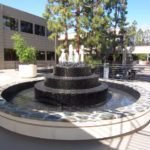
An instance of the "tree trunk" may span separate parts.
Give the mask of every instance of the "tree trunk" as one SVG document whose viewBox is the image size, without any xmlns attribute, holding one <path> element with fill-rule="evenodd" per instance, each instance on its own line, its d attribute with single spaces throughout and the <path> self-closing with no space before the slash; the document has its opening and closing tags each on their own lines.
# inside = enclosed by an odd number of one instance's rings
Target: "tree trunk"
<svg viewBox="0 0 150 150">
<path fill-rule="evenodd" d="M 79 54 L 80 45 L 80 41 L 79 28 L 79 23 L 78 18 L 80 13 L 80 9 L 78 8 L 77 7 L 76 16 L 76 49 Z"/>
<path fill-rule="evenodd" d="M 65 47 L 67 50 L 68 46 L 68 34 L 67 30 L 68 32 L 67 23 L 65 26 Z"/>
</svg>

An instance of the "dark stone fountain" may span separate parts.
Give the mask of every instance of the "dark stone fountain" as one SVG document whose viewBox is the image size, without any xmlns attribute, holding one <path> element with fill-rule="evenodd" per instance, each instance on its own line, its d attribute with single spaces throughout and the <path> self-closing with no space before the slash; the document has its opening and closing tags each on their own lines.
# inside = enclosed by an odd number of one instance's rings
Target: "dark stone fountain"
<svg viewBox="0 0 150 150">
<path fill-rule="evenodd" d="M 99 76 L 91 73 L 91 68 L 87 65 L 84 63 L 61 63 L 63 64 L 58 64 L 54 69 L 54 73 L 52 74 L 48 74 L 45 79 L 45 81 L 40 82 L 36 83 L 34 87 L 35 91 L 35 97 L 38 101 L 51 104 L 51 105 L 66 106 L 70 107 L 77 106 L 82 107 L 89 106 L 97 104 L 101 104 L 105 102 L 107 97 L 108 86 L 105 84 L 98 81 Z"/>
</svg>

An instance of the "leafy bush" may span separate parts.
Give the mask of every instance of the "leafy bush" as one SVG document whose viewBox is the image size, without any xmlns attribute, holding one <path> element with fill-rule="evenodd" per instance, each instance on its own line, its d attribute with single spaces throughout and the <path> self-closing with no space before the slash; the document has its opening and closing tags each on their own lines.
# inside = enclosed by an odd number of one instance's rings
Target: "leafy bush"
<svg viewBox="0 0 150 150">
<path fill-rule="evenodd" d="M 96 65 L 101 64 L 101 62 L 100 58 L 96 58 L 90 55 L 87 55 L 85 58 L 85 63 L 89 64 L 93 69 L 95 66 Z"/>
<path fill-rule="evenodd" d="M 147 54 L 133 54 L 133 60 L 141 60 L 146 61 L 147 59 Z"/>
<path fill-rule="evenodd" d="M 24 39 L 20 34 L 16 33 L 10 38 L 13 40 L 14 44 L 14 48 L 16 52 L 17 57 L 18 56 L 20 63 L 28 63 L 26 64 L 31 63 L 35 63 L 36 61 L 36 50 L 35 48 L 31 46 L 27 46 L 27 45 Z"/>
</svg>

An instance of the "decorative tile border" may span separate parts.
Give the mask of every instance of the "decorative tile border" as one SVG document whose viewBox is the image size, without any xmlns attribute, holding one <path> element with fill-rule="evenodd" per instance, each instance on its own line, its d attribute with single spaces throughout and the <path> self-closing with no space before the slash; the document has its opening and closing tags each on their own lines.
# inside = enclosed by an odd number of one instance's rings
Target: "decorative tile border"
<svg viewBox="0 0 150 150">
<path fill-rule="evenodd" d="M 127 82 L 123 82 L 115 80 L 100 80 L 106 82 L 108 83 L 106 84 L 110 84 L 114 86 L 119 89 L 124 90 L 132 95 L 137 98 L 137 100 L 134 104 L 127 106 L 124 107 L 118 111 L 116 109 L 115 111 L 110 109 L 108 110 L 101 111 L 81 112 L 71 112 L 67 111 L 63 112 L 50 111 L 52 112 L 34 110 L 30 111 L 23 108 L 17 107 L 16 107 L 12 104 L 8 102 L 1 97 L 1 93 L 6 89 L 17 84 L 24 83 L 22 82 L 17 82 L 5 85 L 6 86 L 0 87 L 0 111 L 18 117 L 31 119 L 47 121 L 54 121 L 69 122 L 67 121 L 76 122 L 89 122 L 87 121 L 95 122 L 105 120 L 114 120 L 120 118 L 128 117 L 132 116 L 133 117 L 144 113 L 145 112 L 149 111 L 150 107 L 150 95 L 149 91 L 146 90 L 141 87 L 131 84 L 133 83 Z M 36 79 L 32 80 L 30 80 L 30 82 L 39 81 Z"/>
</svg>

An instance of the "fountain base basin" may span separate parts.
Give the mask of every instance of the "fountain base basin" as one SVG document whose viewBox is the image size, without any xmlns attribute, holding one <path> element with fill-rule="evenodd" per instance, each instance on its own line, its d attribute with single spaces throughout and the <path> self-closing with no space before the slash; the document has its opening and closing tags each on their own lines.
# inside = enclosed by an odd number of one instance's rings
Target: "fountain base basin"
<svg viewBox="0 0 150 150">
<path fill-rule="evenodd" d="M 133 86 L 131 83 L 127 83 L 122 82 L 117 85 L 116 81 L 112 81 L 106 82 L 109 86 L 131 94 L 136 100 L 132 103 L 127 104 L 129 105 L 122 106 L 122 103 L 114 108 L 108 109 L 110 105 L 106 103 L 105 104 L 102 109 L 98 109 L 99 105 L 91 107 L 85 108 L 81 108 L 77 111 L 71 109 L 68 112 L 65 108 L 62 110 L 57 110 L 56 107 L 52 108 L 46 105 L 46 108 L 41 106 L 46 104 L 40 102 L 38 108 L 37 105 L 33 108 L 33 103 L 37 103 L 34 98 L 34 96 L 29 88 L 33 88 L 35 81 L 33 82 L 21 83 L 13 85 L 7 85 L 1 92 L 2 99 L 0 102 L 0 126 L 5 128 L 13 132 L 33 137 L 40 138 L 58 140 L 90 140 L 99 139 L 110 138 L 126 134 L 132 133 L 146 126 L 149 122 L 149 112 L 150 104 L 149 91 L 143 89 L 137 86 Z M 19 98 L 17 103 L 13 102 L 12 100 L 18 93 L 22 99 Z M 30 92 L 29 97 L 22 90 L 25 90 L 26 88 Z M 21 90 L 24 94 L 24 96 L 20 94 Z M 116 100 L 116 94 L 114 94 L 114 100 Z M 30 99 L 31 94 L 33 96 L 33 100 Z M 22 105 L 19 105 L 21 101 Z M 27 98 L 26 100 L 23 98 Z M 30 104 L 27 103 L 30 102 Z"/>
</svg>

